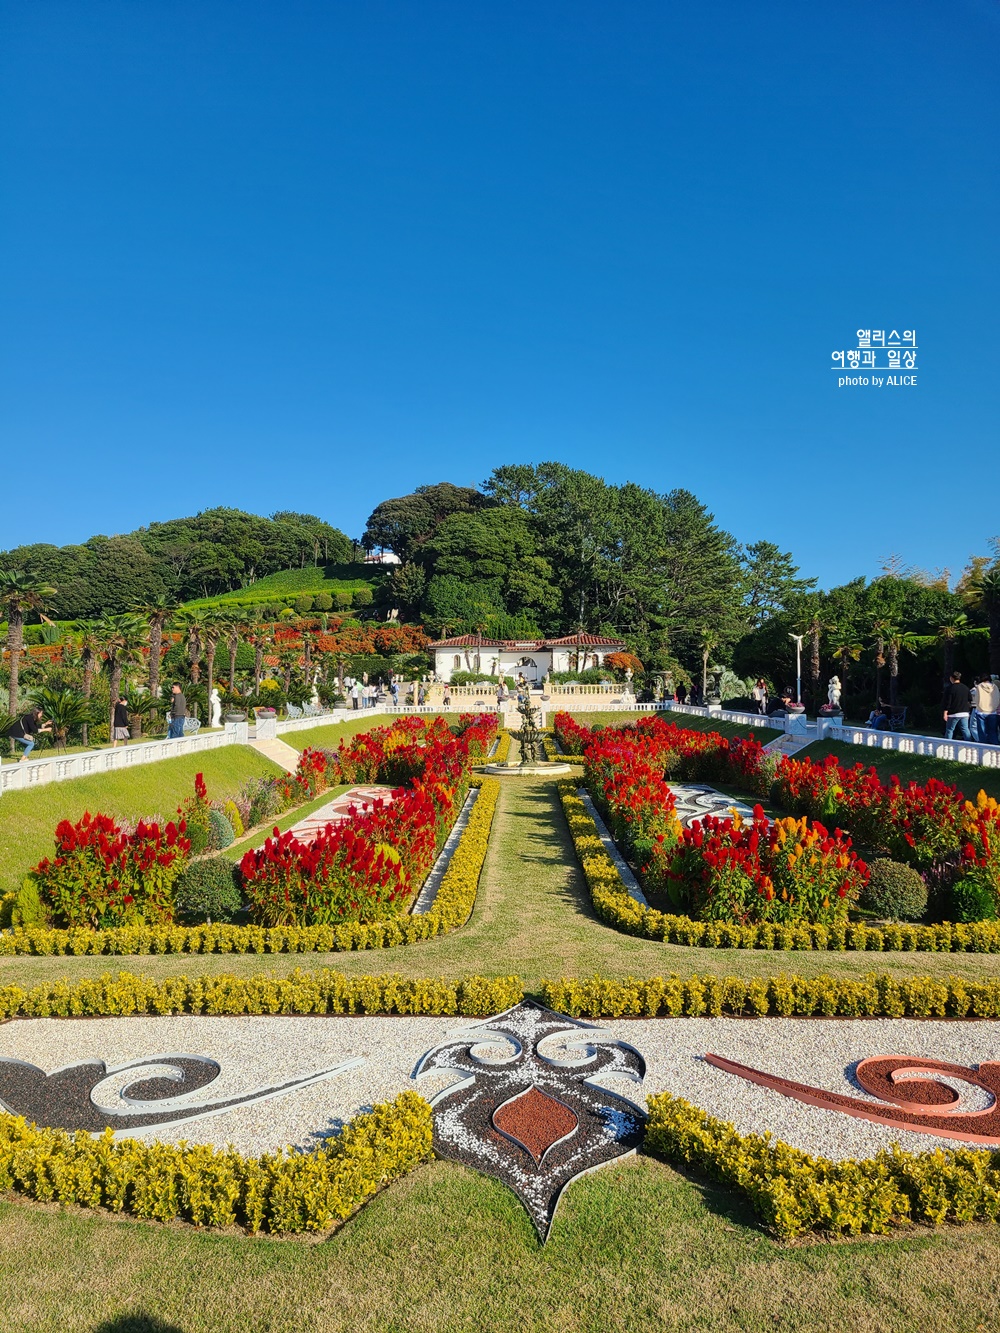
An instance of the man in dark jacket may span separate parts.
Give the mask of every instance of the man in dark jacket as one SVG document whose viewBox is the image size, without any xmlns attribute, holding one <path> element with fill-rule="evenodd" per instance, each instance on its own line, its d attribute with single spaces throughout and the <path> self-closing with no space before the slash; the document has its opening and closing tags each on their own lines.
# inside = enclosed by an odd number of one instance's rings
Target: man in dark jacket
<svg viewBox="0 0 1000 1333">
<path fill-rule="evenodd" d="M 184 724 L 187 714 L 185 698 L 178 683 L 174 683 L 171 688 L 171 704 L 169 714 L 168 739 L 183 738 Z"/>
<path fill-rule="evenodd" d="M 943 694 L 942 703 L 946 739 L 952 739 L 957 731 L 959 739 L 970 740 L 969 719 L 971 700 L 971 690 L 961 682 L 960 672 L 953 672 Z"/>
</svg>

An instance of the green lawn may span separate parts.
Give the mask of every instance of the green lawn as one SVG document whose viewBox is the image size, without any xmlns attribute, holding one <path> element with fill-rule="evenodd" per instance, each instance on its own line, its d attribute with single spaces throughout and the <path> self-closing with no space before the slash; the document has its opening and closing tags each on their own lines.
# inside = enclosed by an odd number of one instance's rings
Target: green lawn
<svg viewBox="0 0 1000 1333">
<path fill-rule="evenodd" d="M 835 754 L 842 765 L 849 767 L 859 762 L 875 768 L 881 780 L 885 782 L 894 774 L 905 782 L 912 780 L 922 784 L 932 777 L 948 784 L 958 786 L 965 796 L 973 800 L 981 789 L 996 798 L 1000 798 L 1000 770 L 936 759 L 930 756 L 913 755 L 833 741 L 819 741 L 803 748 L 796 757 L 806 757 L 821 761 L 829 754 Z"/>
<path fill-rule="evenodd" d="M 78 820 L 87 810 L 128 818 L 173 816 L 178 804 L 192 793 L 195 774 L 202 771 L 212 799 L 233 796 L 249 778 L 276 775 L 282 770 L 250 747 L 234 746 L 66 781 L 49 783 L 23 791 L 8 792 L 0 798 L 0 894 L 18 887 L 25 873 L 44 856 L 52 852 L 54 826 L 63 819 Z"/>
<path fill-rule="evenodd" d="M 1000 1261 L 1000 1228 L 975 1227 L 905 1233 L 896 1238 L 782 1245 L 761 1234 L 743 1200 L 708 1183 L 691 1180 L 653 1159 L 639 1157 L 579 1179 L 564 1194 L 549 1242 L 541 1248 L 520 1205 L 501 1184 L 448 1163 L 428 1164 L 382 1193 L 325 1242 L 257 1240 L 0 1200 L 0 1286 L 4 1333 L 65 1329 L 102 1333 L 628 1333 L 708 1329 L 713 1333 L 842 1333 L 882 1333 L 944 1329 L 954 1333 L 994 1326 L 995 1277 Z"/>
</svg>

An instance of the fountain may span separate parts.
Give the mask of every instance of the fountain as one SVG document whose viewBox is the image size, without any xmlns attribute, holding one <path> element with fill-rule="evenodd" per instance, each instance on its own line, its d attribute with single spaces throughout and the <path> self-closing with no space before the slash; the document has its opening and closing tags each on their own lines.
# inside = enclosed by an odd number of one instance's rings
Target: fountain
<svg viewBox="0 0 1000 1333">
<path fill-rule="evenodd" d="M 519 762 L 502 764 L 489 764 L 484 768 L 487 774 L 502 776 L 548 776 L 565 774 L 571 772 L 571 766 L 563 762 L 546 760 L 543 756 L 542 743 L 544 733 L 537 720 L 538 710 L 531 705 L 530 694 L 526 694 L 518 704 L 517 710 L 522 720 L 519 728 L 510 730 L 511 737 L 517 741 L 519 750 Z"/>
</svg>

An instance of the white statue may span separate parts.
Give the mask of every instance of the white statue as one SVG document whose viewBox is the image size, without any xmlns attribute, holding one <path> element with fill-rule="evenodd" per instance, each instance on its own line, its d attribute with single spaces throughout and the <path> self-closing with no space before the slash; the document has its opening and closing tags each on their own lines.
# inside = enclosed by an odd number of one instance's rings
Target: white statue
<svg viewBox="0 0 1000 1333">
<path fill-rule="evenodd" d="M 210 697 L 210 726 L 217 729 L 221 724 L 221 717 L 222 709 L 221 698 L 217 688 L 213 687 Z"/>
<path fill-rule="evenodd" d="M 317 686 L 314 681 L 312 688 L 310 701 L 312 706 L 317 707 L 319 706 L 319 698 Z"/>
<path fill-rule="evenodd" d="M 835 675 L 828 681 L 828 701 L 831 708 L 839 709 L 841 700 L 842 688 L 839 676 Z"/>
</svg>

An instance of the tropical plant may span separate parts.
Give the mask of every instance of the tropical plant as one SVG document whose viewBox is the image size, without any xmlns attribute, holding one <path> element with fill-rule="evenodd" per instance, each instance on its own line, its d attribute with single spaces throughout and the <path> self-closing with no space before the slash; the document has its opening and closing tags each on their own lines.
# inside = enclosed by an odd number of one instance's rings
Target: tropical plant
<svg viewBox="0 0 1000 1333">
<path fill-rule="evenodd" d="M 45 584 L 35 582 L 20 571 L 0 570 L 0 606 L 7 621 L 7 634 L 6 643 L 9 659 L 8 713 L 16 714 L 18 710 L 18 680 L 20 659 L 24 648 L 24 617 L 26 613 L 42 611 L 52 597 L 56 595 L 56 589 Z"/>
<path fill-rule="evenodd" d="M 41 687 L 31 692 L 29 699 L 42 709 L 46 719 L 51 723 L 53 739 L 56 749 L 66 748 L 69 732 L 78 727 L 82 728 L 93 719 L 91 702 L 81 692 L 67 687 L 59 688 Z"/>
<path fill-rule="evenodd" d="M 132 610 L 145 619 L 148 627 L 149 649 L 148 672 L 148 687 L 150 695 L 155 699 L 158 695 L 163 632 L 167 623 L 178 609 L 174 598 L 166 594 L 161 594 L 142 603 L 134 605 Z"/>
<path fill-rule="evenodd" d="M 851 663 L 859 661 L 863 650 L 863 644 L 854 640 L 849 630 L 845 630 L 835 636 L 834 645 L 831 650 L 832 654 L 838 665 L 842 689 L 845 695 L 848 677 Z"/>
<path fill-rule="evenodd" d="M 82 670 L 82 684 L 81 693 L 89 702 L 92 693 L 94 672 L 99 658 L 99 639 L 92 621 L 77 621 L 74 627 L 74 642 L 79 663 Z M 86 746 L 89 741 L 89 721 L 83 724 L 82 733 L 82 743 Z"/>
<path fill-rule="evenodd" d="M 142 617 L 134 613 L 105 613 L 94 624 L 94 631 L 104 657 L 109 678 L 110 692 L 110 708 L 109 725 L 113 734 L 114 720 L 114 704 L 120 693 L 123 674 L 127 668 L 141 661 L 142 650 L 147 638 L 147 627 Z"/>
<path fill-rule="evenodd" d="M 1000 563 L 996 563 L 976 573 L 969 584 L 965 595 L 968 603 L 986 614 L 989 636 L 989 667 L 992 674 L 1000 675 Z"/>
</svg>

